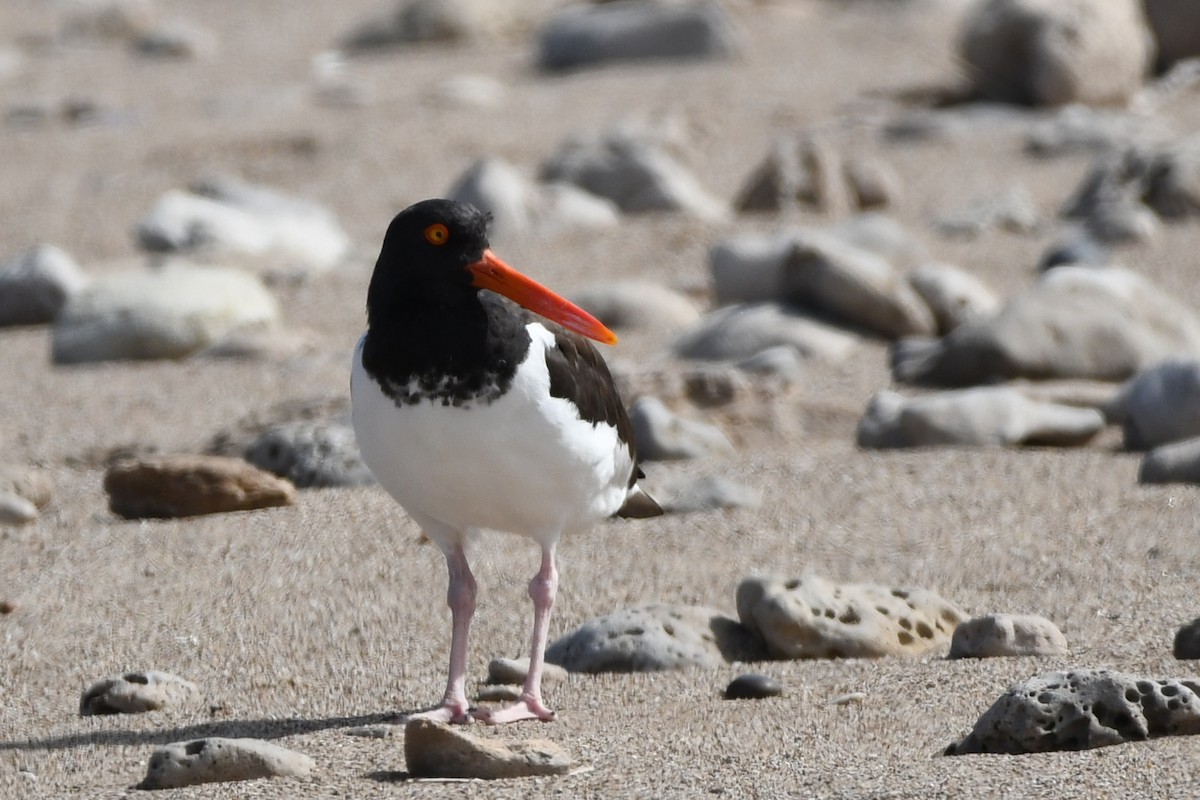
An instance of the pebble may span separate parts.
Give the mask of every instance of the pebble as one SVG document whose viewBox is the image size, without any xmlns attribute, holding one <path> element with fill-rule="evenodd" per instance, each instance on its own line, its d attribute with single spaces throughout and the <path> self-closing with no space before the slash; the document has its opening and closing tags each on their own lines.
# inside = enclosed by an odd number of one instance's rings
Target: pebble
<svg viewBox="0 0 1200 800">
<path fill-rule="evenodd" d="M 683 377 L 684 391 L 689 401 L 700 407 L 716 407 L 728 405 L 745 396 L 750 390 L 750 382 L 742 372 L 728 365 L 705 364 L 688 370 Z"/>
<path fill-rule="evenodd" d="M 262 469 L 286 479 L 299 488 L 372 485 L 375 477 L 361 460 L 354 432 L 351 426 L 341 421 L 316 421 L 300 420 L 273 427 L 260 434 L 244 453 L 245 460 Z"/>
<path fill-rule="evenodd" d="M 778 379 L 786 384 L 797 383 L 805 372 L 801 358 L 794 348 L 782 345 L 765 348 L 757 353 L 736 362 L 735 367 L 751 375 L 769 376 Z"/>
<path fill-rule="evenodd" d="M 1195 660 L 1200 659 L 1200 616 L 1190 622 L 1180 627 L 1176 633 L 1173 642 L 1173 654 L 1176 659 L 1185 660 Z"/>
<path fill-rule="evenodd" d="M 30 523 L 38 517 L 38 508 L 29 500 L 13 492 L 0 490 L 0 525 L 18 526 Z"/>
<path fill-rule="evenodd" d="M 1025 656 L 1061 656 L 1070 653 L 1067 641 L 1057 626 L 1045 617 L 1033 615 L 990 614 L 960 622 L 955 629 L 951 643 L 949 658 L 979 658 Z"/>
<path fill-rule="evenodd" d="M 0 599 L 0 615 L 9 615 L 18 610 L 19 606 L 15 601 L 8 599 Z"/>
<path fill-rule="evenodd" d="M 757 673 L 747 673 L 734 678 L 727 686 L 724 693 L 724 697 L 729 700 L 758 699 L 780 696 L 783 691 L 782 683 L 772 677 Z"/>
<path fill-rule="evenodd" d="M 1110 253 L 1107 247 L 1085 229 L 1073 230 L 1050 245 L 1039 261 L 1038 270 L 1045 271 L 1057 266 L 1066 265 L 1081 265 L 1102 266 L 1109 263 Z"/>
<path fill-rule="evenodd" d="M 975 237 L 988 230 L 997 229 L 1019 234 L 1035 232 L 1040 223 L 1040 215 L 1029 191 L 1023 186 L 1014 186 L 976 199 L 961 210 L 939 216 L 934 223 L 935 229 L 948 236 Z"/>
<path fill-rule="evenodd" d="M 1200 484 L 1200 436 L 1158 446 L 1147 452 L 1140 463 L 1137 478 L 1138 482 L 1144 484 L 1166 484 L 1171 483 Z"/>
<path fill-rule="evenodd" d="M 1200 436 L 1200 357 L 1187 358 L 1171 358 L 1141 370 L 1121 388 L 1118 413 L 1122 421 L 1124 446 L 1131 450 L 1143 450 Z"/>
<path fill-rule="evenodd" d="M 829 700 L 828 705 L 843 706 L 858 703 L 862 703 L 867 697 L 866 693 L 860 692 L 853 692 L 837 696 Z"/>
<path fill-rule="evenodd" d="M 79 712 L 81 716 L 141 713 L 198 704 L 203 696 L 197 685 L 178 676 L 165 672 L 150 670 L 130 673 L 104 679 L 95 683 L 82 694 L 79 705 Z"/>
<path fill-rule="evenodd" d="M 645 396 L 635 401 L 629 411 L 638 457 L 645 461 L 690 459 L 716 454 L 733 453 L 733 446 L 718 428 L 710 424 L 681 417 L 670 410 L 657 398 Z"/>
<path fill-rule="evenodd" d="M 165 23 L 142 32 L 132 40 L 132 49 L 141 56 L 153 58 L 188 60 L 211 56 L 217 51 L 217 36 L 210 30 L 182 20 Z"/>
<path fill-rule="evenodd" d="M 818 358 L 833 361 L 846 357 L 859 341 L 854 335 L 840 330 L 797 307 L 775 303 L 750 303 L 726 306 L 704 316 L 698 323 L 679 334 L 672 344 L 676 354 L 683 358 L 701 360 L 737 360 L 750 358 L 771 347 L 787 346 L 803 358 Z"/>
<path fill-rule="evenodd" d="M 52 322 L 69 300 L 88 285 L 89 280 L 72 257 L 61 249 L 52 245 L 40 245 L 0 262 L 0 326 L 42 324 Z"/>
<path fill-rule="evenodd" d="M 585 286 L 571 293 L 569 299 L 590 313 L 607 326 L 614 329 L 630 329 L 666 332 L 684 329 L 697 323 L 701 316 L 695 302 L 685 295 L 661 285 L 647 281 L 613 281 Z"/>
<path fill-rule="evenodd" d="M 149 760 L 146 776 L 137 788 L 142 789 L 169 789 L 216 782 L 234 782 L 276 777 L 307 777 L 315 767 L 315 761 L 308 756 L 260 739 L 209 737 L 190 741 L 171 743 L 154 751 Z"/>
<path fill-rule="evenodd" d="M 520 696 L 520 690 L 512 686 L 500 685 L 495 686 L 490 686 L 479 689 L 476 694 L 476 699 L 480 702 L 512 702 L 517 700 Z"/>
<path fill-rule="evenodd" d="M 977 277 L 957 267 L 941 263 L 925 263 L 913 270 L 908 276 L 909 283 L 933 313 L 939 335 L 944 335 L 968 323 L 992 316 L 1000 308 L 1000 301 L 996 294 Z"/>
<path fill-rule="evenodd" d="M 521 685 L 525 681 L 529 666 L 529 657 L 516 658 L 494 658 L 488 663 L 486 683 L 490 684 Z M 544 664 L 543 668 L 542 681 L 545 686 L 566 681 L 568 677 L 567 670 L 555 664 Z"/>
<path fill-rule="evenodd" d="M 473 735 L 460 728 L 423 719 L 417 719 L 408 723 L 405 729 L 404 753 L 408 771 L 413 778 L 461 778 L 489 780 L 567 774 L 575 761 L 559 744 L 545 739 L 509 740 Z"/>
<path fill-rule="evenodd" d="M 170 518 L 295 504 L 297 491 L 291 483 L 239 459 L 217 456 L 177 455 L 128 460 L 113 465 L 105 475 L 104 484 L 112 511 L 126 518 Z"/>
</svg>

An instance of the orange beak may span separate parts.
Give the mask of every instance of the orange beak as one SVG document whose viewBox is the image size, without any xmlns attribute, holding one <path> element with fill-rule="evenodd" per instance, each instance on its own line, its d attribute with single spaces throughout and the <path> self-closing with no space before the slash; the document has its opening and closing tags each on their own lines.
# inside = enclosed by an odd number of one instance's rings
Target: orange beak
<svg viewBox="0 0 1200 800">
<path fill-rule="evenodd" d="M 479 260 L 467 266 L 467 270 L 474 276 L 473 286 L 490 290 L 506 297 L 525 308 L 566 328 L 594 340 L 611 345 L 617 343 L 617 336 L 590 314 L 538 283 L 516 271 L 501 260 L 489 249 L 485 249 Z"/>
</svg>

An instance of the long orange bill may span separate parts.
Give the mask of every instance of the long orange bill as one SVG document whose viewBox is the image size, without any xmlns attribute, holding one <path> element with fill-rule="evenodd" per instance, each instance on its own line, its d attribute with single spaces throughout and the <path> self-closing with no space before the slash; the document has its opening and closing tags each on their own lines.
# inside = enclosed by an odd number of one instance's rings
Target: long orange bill
<svg viewBox="0 0 1200 800">
<path fill-rule="evenodd" d="M 480 259 L 467 267 L 474 277 L 473 283 L 475 287 L 491 290 L 506 297 L 533 312 L 591 339 L 610 345 L 617 343 L 617 336 L 590 314 L 552 291 L 510 267 L 495 255 L 490 249 L 486 249 Z"/>
</svg>

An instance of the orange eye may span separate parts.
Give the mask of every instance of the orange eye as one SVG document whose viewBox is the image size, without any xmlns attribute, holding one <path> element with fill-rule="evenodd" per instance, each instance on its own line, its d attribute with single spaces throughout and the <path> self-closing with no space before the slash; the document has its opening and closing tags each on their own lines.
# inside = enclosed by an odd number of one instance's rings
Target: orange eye
<svg viewBox="0 0 1200 800">
<path fill-rule="evenodd" d="M 424 232 L 425 237 L 429 243 L 438 246 L 445 244 L 449 237 L 449 232 L 446 226 L 440 223 L 436 223 L 426 228 Z"/>
</svg>

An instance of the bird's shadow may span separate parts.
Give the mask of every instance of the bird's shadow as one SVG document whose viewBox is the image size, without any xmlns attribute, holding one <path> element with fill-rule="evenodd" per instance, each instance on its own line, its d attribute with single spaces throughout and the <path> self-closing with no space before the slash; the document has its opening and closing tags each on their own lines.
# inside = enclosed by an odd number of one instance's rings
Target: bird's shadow
<svg viewBox="0 0 1200 800">
<path fill-rule="evenodd" d="M 218 720 L 171 728 L 138 731 L 118 730 L 91 731 L 57 736 L 19 740 L 0 740 L 0 751 L 22 751 L 55 750 L 101 745 L 113 746 L 163 745 L 175 742 L 211 737 L 273 739 L 339 728 L 347 728 L 396 722 L 400 714 L 389 712 L 347 717 L 332 717 L 321 719 L 282 718 L 278 719 Z"/>
</svg>

